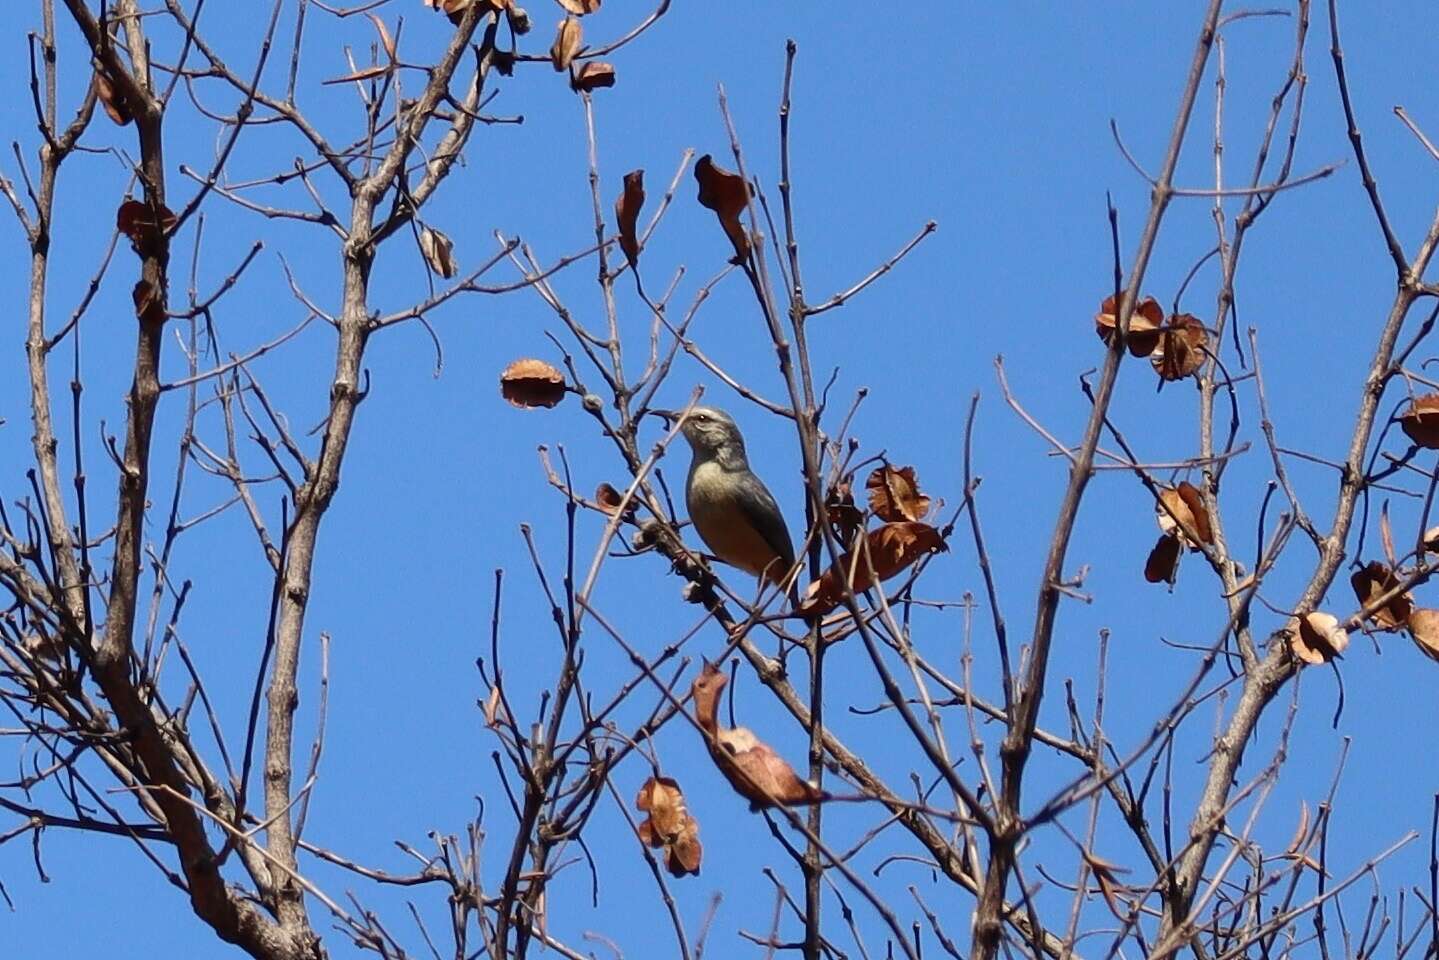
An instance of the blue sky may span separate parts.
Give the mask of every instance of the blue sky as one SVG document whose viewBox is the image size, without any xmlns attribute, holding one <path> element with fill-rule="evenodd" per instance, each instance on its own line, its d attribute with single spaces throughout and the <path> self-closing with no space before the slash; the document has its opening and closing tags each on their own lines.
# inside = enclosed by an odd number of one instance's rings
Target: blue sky
<svg viewBox="0 0 1439 960">
<path fill-rule="evenodd" d="M 1026 636 L 1064 468 L 999 398 L 992 361 L 999 354 L 1024 406 L 1058 436 L 1077 439 L 1087 408 L 1075 378 L 1102 360 L 1090 319 L 1113 281 L 1104 195 L 1119 207 L 1126 262 L 1147 210 L 1148 190 L 1111 141 L 1111 117 L 1140 163 L 1158 168 L 1201 13 L 1198 3 L 895 4 L 850 18 L 831 4 L 735 2 L 721 9 L 679 2 L 650 33 L 614 56 L 620 82 L 594 99 L 606 209 L 627 170 L 645 168 L 652 205 L 688 147 L 730 163 L 715 91 L 723 83 L 751 169 L 768 188 L 778 180 L 776 110 L 786 37 L 798 40 L 792 150 L 806 285 L 814 300 L 850 285 L 933 219 L 940 228 L 887 278 L 811 327 L 816 370 L 839 369 L 836 407 L 867 386 L 855 431 L 867 450 L 916 467 L 928 493 L 959 502 L 963 420 L 972 392 L 982 393 L 975 448 L 981 507 L 1012 634 Z M 505 569 L 503 656 L 523 716 L 532 713 L 558 662 L 554 636 L 518 527 L 530 523 L 552 578 L 564 568 L 564 501 L 545 483 L 534 449 L 564 446 L 581 490 L 622 479 L 622 465 L 572 401 L 552 411 L 515 411 L 497 396 L 497 372 L 517 356 L 555 356 L 544 331 L 561 332 L 538 296 L 457 299 L 434 316 L 445 354 L 439 377 L 429 336 L 413 324 L 376 336 L 365 360 L 372 378 L 336 500 L 320 537 L 299 726 L 313 729 L 319 630 L 332 635 L 330 726 L 308 837 L 364 861 L 404 870 L 394 839 L 425 847 L 427 831 L 459 832 L 484 797 L 490 882 L 496 882 L 511 828 L 476 699 L 485 694 L 473 660 L 486 653 L 494 569 Z M 1295 170 L 1346 162 L 1332 178 L 1280 196 L 1249 237 L 1237 287 L 1241 327 L 1256 326 L 1281 443 L 1339 459 L 1373 340 L 1391 298 L 1394 280 L 1345 141 L 1322 16 L 1316 15 L 1306 56 L 1310 85 Z M 1259 832 L 1279 846 L 1333 778 L 1342 737 L 1352 739 L 1328 853 L 1340 875 L 1410 829 L 1426 829 L 1437 776 L 1430 729 L 1438 669 L 1401 637 L 1382 637 L 1382 655 L 1359 637 L 1341 668 L 1347 706 L 1336 731 L 1334 674 L 1306 671 L 1286 769 Z M 1173 594 L 1142 582 L 1143 560 L 1156 534 L 1147 495 L 1131 476 L 1109 471 L 1093 483 L 1066 569 L 1087 565 L 1092 605 L 1063 605 L 1051 678 L 1073 677 L 1080 704 L 1092 695 L 1097 631 L 1110 629 L 1109 734 L 1132 744 L 1190 676 L 1194 657 L 1160 642 L 1209 644 L 1224 618 L 1209 571 L 1190 559 Z M 581 103 L 546 64 L 527 64 L 501 83 L 491 110 L 526 120 L 484 128 L 428 214 L 469 264 L 494 251 L 493 230 L 520 235 L 548 262 L 592 240 Z M 115 839 L 45 834 L 46 886 L 36 882 L 27 844 L 0 847 L 0 876 L 17 907 L 0 915 L 0 940 L 22 957 L 77 954 L 229 956 L 134 849 Z M 1413 1 L 1350 9 L 1343 25 L 1355 105 L 1396 232 L 1412 251 L 1435 208 L 1435 164 L 1391 113 L 1396 103 L 1439 136 L 1439 100 L 1426 72 L 1433 59 L 1432 9 Z M 243 515 L 232 510 L 179 541 L 175 572 L 196 582 L 181 623 L 232 738 L 238 737 L 270 598 L 264 563 Z M 710 766 L 693 731 L 676 726 L 659 740 L 664 765 L 688 790 L 709 852 L 703 875 L 672 885 L 692 932 L 714 890 L 725 895 L 711 940 L 724 956 L 744 949 L 735 929 L 766 930 L 773 892 L 758 870 L 772 864 L 797 892 L 798 873 Z M 209 200 L 198 287 L 213 289 L 258 237 L 267 247 L 216 316 L 224 348 L 242 352 L 303 320 L 275 256 L 281 252 L 313 299 L 337 301 L 336 241 L 321 230 L 266 222 Z M 669 932 L 625 822 L 606 801 L 590 839 L 603 873 L 597 909 L 583 865 L 568 868 L 551 891 L 554 931 L 573 943 L 598 930 L 638 955 Z M 87 453 L 94 504 L 112 497 L 115 480 L 95 438 L 121 425 L 133 338 L 128 251 L 123 250 L 83 327 Z M 61 174 L 51 324 L 69 315 L 104 246 L 126 174 L 111 156 L 74 157 Z M 1265 17 L 1226 29 L 1228 180 L 1242 181 L 1292 52 L 1292 21 Z M 0 227 L 0 284 L 9 305 L 0 362 L 0 496 L 22 498 L 29 442 L 22 323 L 27 259 L 18 227 Z M 659 651 L 697 619 L 657 557 L 611 561 L 596 603 L 640 650 Z M 753 459 L 798 531 L 804 511 L 792 428 L 735 397 L 684 357 L 660 401 L 679 405 L 697 382 L 744 425 Z M 729 278 L 704 307 L 694 331 L 710 356 L 770 397 L 783 392 L 762 320 L 739 276 Z M 1170 461 L 1196 452 L 1196 394 L 1186 382 L 1157 393 L 1143 364 L 1125 364 L 1114 410 L 1144 458 Z M 685 265 L 678 303 L 723 265 L 728 245 L 687 177 L 643 260 L 650 289 Z M 916 759 L 895 726 L 842 711 L 879 702 L 880 689 L 857 646 L 831 659 L 833 720 L 845 740 L 901 783 Z M 342 44 L 367 57 L 371 24 L 312 15 L 300 101 L 339 140 L 356 122 L 350 93 L 315 82 L 346 72 Z M 333 337 L 317 324 L 254 369 L 299 433 L 324 416 Z M 1172 206 L 1144 287 L 1166 304 L 1195 260 L 1214 244 L 1208 199 Z M 1223 493 L 1232 539 L 1248 544 L 1269 467 L 1247 392 L 1249 452 L 1233 465 Z M 30 157 L 36 144 L 21 29 L 0 39 L 0 126 Z M 414 245 L 397 237 L 375 267 L 374 307 L 395 310 L 425 295 Z M 262 23 L 249 4 L 212 3 L 207 24 L 232 63 L 247 71 Z M 207 166 L 215 131 L 183 103 L 168 132 L 172 193 L 189 195 L 176 165 Z M 911 882 L 962 936 L 972 904 L 915 869 L 891 868 L 882 886 L 906 912 Z M 743 678 L 736 696 L 741 718 L 799 763 L 802 734 Z M 267 127 L 245 134 L 230 170 L 238 180 L 287 167 L 299 147 Z M 416 2 L 395 0 L 381 12 L 417 60 L 437 49 L 446 25 Z M 961 535 L 923 582 L 934 599 L 983 591 L 967 539 Z M 181 403 L 171 395 L 157 431 L 152 537 L 162 537 Z M 1212 182 L 1212 71 L 1177 176 L 1185 186 Z M 421 950 L 401 897 L 317 868 L 315 878 L 335 894 L 352 887 Z M 920 618 L 916 643 L 938 663 L 958 664 L 963 622 L 954 612 Z M 586 323 L 602 318 L 590 260 L 561 273 L 554 286 Z M 1310 515 L 1326 520 L 1335 487 L 1332 472 L 1300 462 L 1291 468 Z M 1313 560 L 1298 539 L 1264 595 L 1277 606 L 1292 602 Z M 1176 750 L 1180 797 L 1193 795 L 1213 706 Z M 602 690 L 628 676 L 621 655 L 598 631 L 589 636 L 591 684 Z M 646 8 L 616 0 L 585 22 L 591 39 L 619 35 Z M 85 60 L 61 15 L 62 102 L 74 103 Z M 1426 856 L 1416 843 L 1383 868 L 1386 890 L 1423 880 Z M 638 365 L 649 320 L 642 303 L 621 291 L 621 326 Z M 527 50 L 547 50 L 559 7 L 534 0 Z M 1213 323 L 1215 271 L 1201 270 L 1183 307 Z M 877 814 L 847 807 L 829 817 L 836 839 L 859 836 Z M 994 693 L 992 637 L 976 618 L 976 676 Z M 1114 862 L 1139 864 L 1131 838 L 1109 825 L 1099 851 Z M 223 486 L 200 480 L 186 491 L 184 517 L 224 500 Z M 1031 802 L 1070 770 L 1045 754 L 1032 767 Z M 1247 774 L 1270 756 L 1284 705 L 1263 723 Z M 98 119 L 94 140 L 135 152 L 132 133 Z M 1404 498 L 1390 504 L 1403 540 L 1417 521 L 1417 507 Z M 628 802 L 647 771 L 630 764 L 616 782 Z M 602 528 L 592 515 L 578 529 L 585 560 Z M 1354 607 L 1342 576 L 1328 606 L 1343 615 Z M 407 892 L 431 919 L 441 898 L 422 888 Z M 1054 697 L 1043 720 L 1065 729 L 1062 699 Z M 686 460 L 676 450 L 663 467 L 677 486 Z M 883 949 L 879 922 L 862 921 L 871 951 Z M 712 623 L 697 639 L 701 652 L 723 642 Z M 206 105 L 229 111 L 234 97 L 212 89 Z M 1274 629 L 1278 615 L 1257 611 L 1256 630 Z M 39 26 L 31 4 L 12 22 Z M 176 250 L 187 273 L 191 233 Z M 182 370 L 172 342 L 166 371 Z M 351 953 L 337 933 L 331 955 Z"/>
</svg>

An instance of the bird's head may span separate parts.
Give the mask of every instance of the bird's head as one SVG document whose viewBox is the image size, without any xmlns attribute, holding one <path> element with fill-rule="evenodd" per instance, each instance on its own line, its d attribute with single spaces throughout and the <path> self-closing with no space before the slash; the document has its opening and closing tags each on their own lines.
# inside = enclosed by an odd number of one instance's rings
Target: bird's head
<svg viewBox="0 0 1439 960">
<path fill-rule="evenodd" d="M 729 448 L 743 451 L 743 438 L 736 423 L 730 415 L 720 409 L 704 406 L 696 406 L 687 411 L 652 411 L 672 422 L 681 421 L 681 431 L 696 454 L 710 454 Z"/>
</svg>

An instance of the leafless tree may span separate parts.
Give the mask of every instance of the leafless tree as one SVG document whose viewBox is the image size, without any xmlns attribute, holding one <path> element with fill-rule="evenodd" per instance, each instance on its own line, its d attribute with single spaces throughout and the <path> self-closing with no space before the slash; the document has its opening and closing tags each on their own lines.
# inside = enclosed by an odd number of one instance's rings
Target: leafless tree
<svg viewBox="0 0 1439 960">
<path fill-rule="evenodd" d="M 340 9 L 315 0 L 273 0 L 252 63 L 232 67 L 207 34 L 203 2 L 103 3 L 39 0 L 29 83 L 39 133 L 3 189 L 32 251 L 25 337 L 34 463 L 6 473 L 0 512 L 0 690 L 21 775 L 0 784 L 0 843 L 32 842 L 37 877 L 47 829 L 126 837 L 221 939 L 268 960 L 327 956 L 338 938 L 385 957 L 586 955 L 557 931 L 568 904 L 601 885 L 609 864 L 584 842 L 599 810 L 615 810 L 635 835 L 672 948 L 587 935 L 614 953 L 703 955 L 718 904 L 688 924 L 673 893 L 705 858 L 699 831 L 717 804 L 686 799 L 666 756 L 703 751 L 767 825 L 783 869 L 768 870 L 774 912 L 742 920 L 739 941 L 707 949 L 825 957 L 934 955 L 1271 957 L 1302 950 L 1368 957 L 1392 941 L 1395 960 L 1439 951 L 1434 885 L 1381 897 L 1377 866 L 1415 834 L 1379 842 L 1367 862 L 1336 866 L 1326 856 L 1334 789 L 1282 850 L 1264 849 L 1256 829 L 1285 760 L 1303 670 L 1335 662 L 1354 630 L 1402 632 L 1439 659 L 1439 612 L 1417 608 L 1410 592 L 1432 575 L 1430 513 L 1439 474 L 1414 464 L 1419 449 L 1439 447 L 1439 398 L 1414 395 L 1429 380 L 1410 362 L 1439 317 L 1427 271 L 1439 240 L 1439 217 L 1410 254 L 1389 221 L 1349 96 L 1335 0 L 1321 11 L 1353 156 L 1396 276 L 1392 308 L 1366 335 L 1372 355 L 1347 448 L 1333 456 L 1284 448 L 1270 414 L 1256 330 L 1240 333 L 1235 288 L 1246 239 L 1272 204 L 1339 168 L 1294 169 L 1315 45 L 1309 0 L 1282 11 L 1224 11 L 1221 0 L 1205 4 L 1166 151 L 1152 172 L 1114 135 L 1152 199 L 1130 244 L 1112 205 L 1113 277 L 1097 280 L 1097 368 L 1080 377 L 1087 419 L 1078 440 L 1065 440 L 1029 412 L 996 363 L 998 389 L 1018 422 L 1044 439 L 1068 472 L 1024 639 L 1014 642 L 986 542 L 972 400 L 963 438 L 963 489 L 948 509 L 922 492 L 914 473 L 851 438 L 864 390 L 843 401 L 810 352 L 824 315 L 865 294 L 936 229 L 930 221 L 847 287 L 816 299 L 808 291 L 790 156 L 794 42 L 780 82 L 777 172 L 751 170 L 722 90 L 715 125 L 728 136 L 728 157 L 682 155 L 647 215 L 643 173 L 602 177 L 595 93 L 615 82 L 607 58 L 664 21 L 668 0 L 626 25 L 596 0 L 571 0 L 550 51 L 527 39 L 531 16 L 507 0 L 430 0 L 453 27 L 439 49 L 412 50 L 382 1 Z M 411 323 L 441 341 L 429 318 L 443 304 L 476 294 L 539 297 L 562 332 L 504 371 L 501 388 L 516 406 L 556 407 L 611 445 L 616 485 L 583 490 L 564 451 L 543 450 L 534 480 L 554 488 L 568 548 L 548 557 L 524 529 L 559 659 L 548 684 L 508 672 L 503 572 L 496 572 L 479 699 L 499 788 L 486 818 L 399 844 L 412 872 L 364 863 L 304 838 L 324 737 L 330 640 L 306 626 L 322 530 L 367 393 L 365 359 L 375 333 Z M 1145 575 L 1172 584 L 1185 551 L 1202 557 L 1223 623 L 1154 715 L 1111 724 L 1105 713 L 1108 633 L 1096 638 L 1093 703 L 1057 689 L 1052 654 L 1064 604 L 1089 599 L 1069 549 L 1092 480 L 1105 469 L 1134 476 L 1153 504 L 1161 533 Z M 493 253 L 466 271 L 425 211 L 484 124 L 494 82 L 548 64 L 567 73 L 585 117 L 594 233 L 554 260 L 499 232 Z M 699 400 L 675 374 L 682 352 L 746 410 L 793 425 L 806 511 L 795 593 L 732 576 L 697 544 L 661 468 L 682 428 L 658 425 L 659 398 Z M 177 539 L 231 509 L 244 514 L 273 590 L 247 711 L 217 709 L 181 626 L 190 581 L 171 565 Z M 185 240 L 201 263 L 205 210 L 222 203 L 336 239 L 337 305 L 313 294 L 284 266 L 300 319 L 289 332 L 231 353 L 220 346 L 230 296 L 255 266 L 260 239 L 210 293 L 172 275 L 172 247 Z M 80 151 L 112 153 L 131 178 L 108 249 L 72 315 L 57 323 L 49 262 L 61 168 Z M 1225 34 L 1237 20 L 1285 15 L 1294 40 L 1258 147 L 1236 186 L 1225 153 Z M 133 263 L 136 340 L 122 441 L 88 408 L 78 342 L 95 293 Z M 307 19 L 374 33 L 373 59 L 330 81 L 353 90 L 360 132 L 341 135 L 299 105 Z M 680 579 L 700 622 L 656 648 L 630 641 L 596 590 L 617 563 Z M 742 285 L 773 348 L 781 394 L 744 382 L 711 357 L 692 325 L 719 284 Z M 734 252 L 703 281 L 646 275 L 664 213 L 690 196 L 690 176 Z M 1121 372 L 1194 392 L 1197 450 L 1163 463 L 1112 402 Z M 305 384 L 328 404 L 320 427 L 300 433 L 260 381 L 261 363 L 312 324 L 334 331 L 334 365 Z M 1146 294 L 1146 271 L 1174 202 L 1211 204 L 1215 238 L 1167 309 Z M 435 934 L 418 908 L 390 918 L 316 879 L 325 870 L 369 886 L 430 890 L 450 929 Z M 413 303 L 387 314 L 376 307 L 370 280 L 383 255 L 409 237 L 423 253 Z M 758 689 L 808 737 L 802 776 L 733 716 L 757 712 Z M 255 179 L 233 175 L 236 144 L 267 126 L 286 131 L 303 155 Z M 1273 464 L 1258 515 L 1244 516 L 1220 495 L 1226 469 L 1246 451 Z M 924 572 L 952 542 L 973 549 L 977 598 L 935 599 Z M 196 166 L 165 159 L 175 116 L 202 117 L 218 131 L 214 157 Z M 1287 470 L 1297 457 L 1333 470 L 1338 492 L 1323 517 L 1306 509 Z M 1213 183 L 1177 184 L 1179 157 L 1201 139 L 1198 111 L 1212 92 Z M 319 730 L 305 753 L 295 731 L 301 657 L 319 657 Z M 837 702 L 826 672 L 837 661 L 872 675 L 885 697 L 877 706 Z M 919 863 L 974 906 L 962 916 L 931 904 L 895 865 Z M 1316 555 L 1302 591 L 1286 597 L 1266 585 L 1277 564 L 1307 542 Z M 579 260 L 595 267 L 596 301 L 580 310 L 551 281 Z M 199 475 L 227 485 L 227 498 L 194 518 L 181 516 L 182 491 Z M 116 480 L 113 499 L 90 488 L 84 455 L 97 428 Z M 1200 789 L 1175 782 L 1175 753 L 1203 743 Z M 1409 530 L 1369 506 L 1377 490 L 1410 497 Z M 846 745 L 855 731 L 882 726 L 893 749 L 881 758 Z M 178 439 L 172 483 L 156 474 L 159 425 Z M 1357 598 L 1352 610 L 1324 610 L 1347 560 Z M 1179 310 L 1185 291 L 1207 287 L 1215 302 L 1208 323 Z M 718 706 L 729 675 L 752 681 L 724 724 Z M 73 351 L 68 416 L 52 383 L 67 346 Z M 76 30 L 90 62 L 64 62 L 56 34 Z M 584 670 L 599 650 L 624 658 L 624 675 Z M 1130 870 L 1100 854 L 1122 841 L 1143 863 Z M 162 377 L 167 335 L 189 372 Z M 587 862 L 587 885 L 559 875 L 576 858 Z M 1059 788 L 1036 798 L 1036 763 Z M 1436 160 L 1439 153 L 1402 109 L 1399 115 Z M 637 308 L 647 335 L 622 336 Z M 619 784 L 645 777 L 638 802 Z"/>
</svg>

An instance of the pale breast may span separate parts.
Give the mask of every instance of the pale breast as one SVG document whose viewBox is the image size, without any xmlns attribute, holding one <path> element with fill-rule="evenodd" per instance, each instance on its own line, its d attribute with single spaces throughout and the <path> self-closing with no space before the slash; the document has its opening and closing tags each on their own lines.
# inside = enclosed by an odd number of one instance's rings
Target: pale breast
<svg viewBox="0 0 1439 960">
<path fill-rule="evenodd" d="M 763 537 L 749 522 L 746 513 L 736 498 L 739 489 L 732 475 L 713 462 L 696 465 L 687 484 L 687 504 L 691 519 L 700 537 L 710 551 L 722 561 L 756 575 L 779 558 Z"/>
</svg>

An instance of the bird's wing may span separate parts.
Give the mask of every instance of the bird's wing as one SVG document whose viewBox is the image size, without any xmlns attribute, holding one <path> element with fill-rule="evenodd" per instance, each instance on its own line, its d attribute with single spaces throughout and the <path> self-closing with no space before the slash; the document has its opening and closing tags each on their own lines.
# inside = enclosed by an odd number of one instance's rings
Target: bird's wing
<svg viewBox="0 0 1439 960">
<path fill-rule="evenodd" d="M 773 576 L 777 579 L 784 576 L 795 563 L 794 548 L 781 511 L 775 500 L 763 483 L 753 473 L 749 473 L 744 482 L 744 495 L 738 499 L 751 525 L 758 531 L 768 545 L 783 561 L 783 569 L 773 571 Z"/>
</svg>

